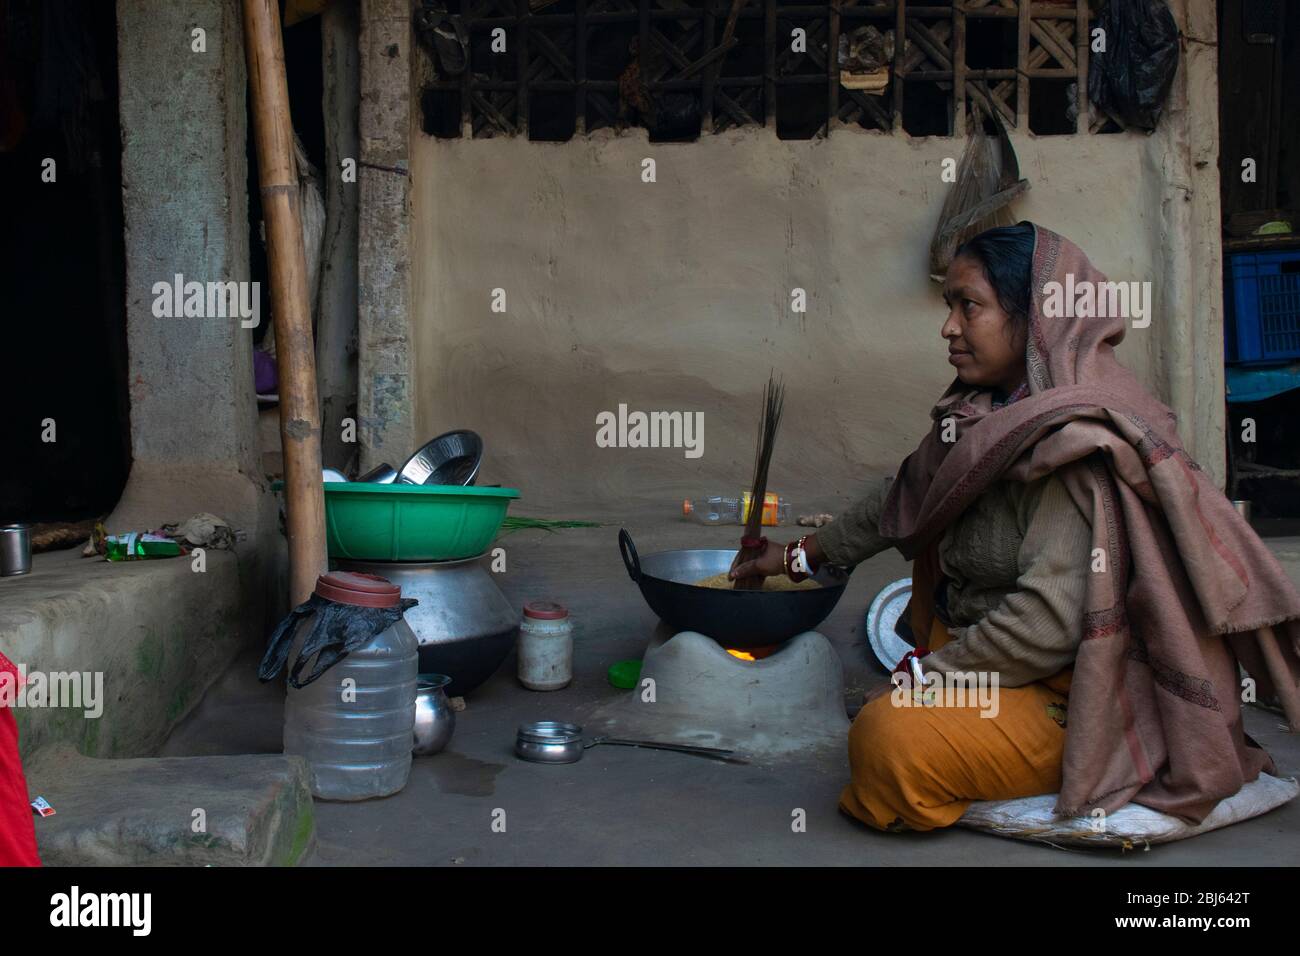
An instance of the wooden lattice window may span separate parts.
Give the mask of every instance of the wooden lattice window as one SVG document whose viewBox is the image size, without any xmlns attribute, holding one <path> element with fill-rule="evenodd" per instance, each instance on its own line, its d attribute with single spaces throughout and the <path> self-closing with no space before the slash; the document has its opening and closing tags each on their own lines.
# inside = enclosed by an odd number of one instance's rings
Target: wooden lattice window
<svg viewBox="0 0 1300 956">
<path fill-rule="evenodd" d="M 419 80 L 424 131 L 439 137 L 517 135 L 557 142 L 604 127 L 646 126 L 653 141 L 681 141 L 747 124 L 773 126 L 782 139 L 821 137 L 842 124 L 919 135 L 964 135 L 971 100 L 987 111 L 997 110 L 1007 125 L 1038 133 L 1109 132 L 1122 128 L 1110 116 L 1091 116 L 1087 95 L 1090 17 L 1088 0 L 889 0 L 740 0 L 736 11 L 731 0 L 416 0 L 416 35 L 425 51 Z M 442 56 L 428 25 L 442 16 Z M 803 30 L 803 45 L 796 50 L 796 30 Z M 725 43 L 729 18 L 735 23 Z"/>
</svg>

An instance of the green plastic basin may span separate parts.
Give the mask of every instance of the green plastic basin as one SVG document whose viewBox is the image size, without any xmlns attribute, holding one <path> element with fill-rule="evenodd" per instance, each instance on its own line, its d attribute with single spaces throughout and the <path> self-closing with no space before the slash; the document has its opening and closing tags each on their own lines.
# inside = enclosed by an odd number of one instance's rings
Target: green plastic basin
<svg viewBox="0 0 1300 956">
<path fill-rule="evenodd" d="M 328 552 L 330 557 L 360 560 L 393 561 L 425 561 L 466 559 L 484 553 L 498 532 L 507 513 L 510 500 L 520 497 L 518 489 L 465 486 L 376 484 L 361 482 L 324 482 L 324 493 Z"/>
</svg>

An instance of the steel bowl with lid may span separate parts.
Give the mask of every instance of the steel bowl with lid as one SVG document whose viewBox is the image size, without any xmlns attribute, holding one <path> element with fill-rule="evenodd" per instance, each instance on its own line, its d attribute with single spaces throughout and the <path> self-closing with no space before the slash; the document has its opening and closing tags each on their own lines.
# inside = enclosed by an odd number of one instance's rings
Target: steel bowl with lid
<svg viewBox="0 0 1300 956">
<path fill-rule="evenodd" d="M 515 752 L 518 757 L 531 762 L 557 764 L 573 763 L 581 759 L 584 751 L 581 727 L 571 723 L 552 721 L 539 721 L 521 724 L 518 729 Z"/>
</svg>

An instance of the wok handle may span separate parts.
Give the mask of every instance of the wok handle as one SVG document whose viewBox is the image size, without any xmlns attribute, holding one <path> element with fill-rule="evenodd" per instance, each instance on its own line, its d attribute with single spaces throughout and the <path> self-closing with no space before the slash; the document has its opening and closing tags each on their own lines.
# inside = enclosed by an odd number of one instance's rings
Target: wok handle
<svg viewBox="0 0 1300 956">
<path fill-rule="evenodd" d="M 619 536 L 619 546 L 622 557 L 631 579 L 639 584 L 642 573 L 638 553 L 629 533 L 624 529 L 620 529 Z"/>
</svg>

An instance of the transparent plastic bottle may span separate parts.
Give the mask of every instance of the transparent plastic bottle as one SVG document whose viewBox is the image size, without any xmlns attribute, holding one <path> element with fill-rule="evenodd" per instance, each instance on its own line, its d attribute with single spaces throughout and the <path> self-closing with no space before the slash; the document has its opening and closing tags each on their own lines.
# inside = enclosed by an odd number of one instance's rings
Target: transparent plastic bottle
<svg viewBox="0 0 1300 956">
<path fill-rule="evenodd" d="M 404 788 L 411 768 L 418 671 L 418 638 L 403 618 L 346 657 L 304 688 L 287 687 L 283 752 L 303 756 L 309 764 L 312 794 L 327 800 L 354 801 L 393 794 Z M 300 643 L 310 628 L 310 619 L 300 625 L 288 660 L 295 661 Z M 372 576 L 335 573 L 321 580 L 363 577 L 380 580 Z M 383 582 L 399 594 L 397 586 Z"/>
<path fill-rule="evenodd" d="M 746 491 L 737 496 L 709 496 L 683 500 L 683 515 L 700 524 L 722 525 L 727 524 L 742 525 L 747 516 L 752 494 Z M 762 523 L 765 527 L 786 524 L 790 519 L 790 501 L 770 491 L 764 498 Z"/>
</svg>

